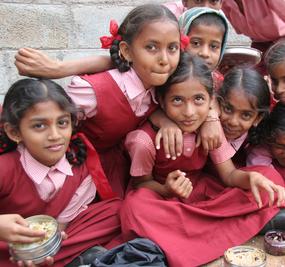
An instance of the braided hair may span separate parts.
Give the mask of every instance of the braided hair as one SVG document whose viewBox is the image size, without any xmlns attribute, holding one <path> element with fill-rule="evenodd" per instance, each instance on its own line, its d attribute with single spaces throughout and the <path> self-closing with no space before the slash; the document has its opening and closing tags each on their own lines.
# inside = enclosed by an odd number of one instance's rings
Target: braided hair
<svg viewBox="0 0 285 267">
<path fill-rule="evenodd" d="M 77 124 L 77 110 L 74 103 L 61 86 L 51 80 L 26 78 L 15 82 L 9 89 L 4 99 L 0 122 L 0 154 L 15 150 L 17 147 L 17 143 L 10 139 L 5 132 L 3 124 L 8 123 L 15 129 L 19 130 L 19 126 L 21 121 L 24 117 L 28 109 L 41 102 L 52 101 L 58 104 L 61 109 L 70 113 L 71 115 L 72 128 L 74 129 Z M 66 156 L 69 162 L 74 165 L 80 165 L 86 160 L 86 148 L 84 143 L 76 136 L 76 132 L 73 131 L 73 135 L 70 141 L 69 147 Z"/>
</svg>

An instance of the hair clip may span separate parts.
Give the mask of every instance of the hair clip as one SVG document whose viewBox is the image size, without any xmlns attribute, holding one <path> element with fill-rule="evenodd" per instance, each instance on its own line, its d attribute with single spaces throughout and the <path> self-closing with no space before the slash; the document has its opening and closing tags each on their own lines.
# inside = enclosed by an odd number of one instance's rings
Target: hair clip
<svg viewBox="0 0 285 267">
<path fill-rule="evenodd" d="M 182 51 L 186 51 L 185 50 L 189 44 L 190 40 L 190 39 L 186 34 L 185 36 L 182 32 L 180 35 L 180 48 Z"/>
<path fill-rule="evenodd" d="M 109 49 L 111 46 L 114 40 L 119 40 L 119 41 L 123 38 L 118 34 L 118 30 L 119 28 L 117 22 L 115 20 L 111 20 L 110 22 L 109 31 L 111 34 L 111 36 L 104 36 L 100 37 L 101 44 L 101 48 Z"/>
</svg>

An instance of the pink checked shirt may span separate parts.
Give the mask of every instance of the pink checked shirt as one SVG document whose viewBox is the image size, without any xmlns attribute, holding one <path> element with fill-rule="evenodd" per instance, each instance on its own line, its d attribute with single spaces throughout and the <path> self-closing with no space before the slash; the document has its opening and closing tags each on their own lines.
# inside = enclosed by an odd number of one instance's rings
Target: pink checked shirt
<svg viewBox="0 0 285 267">
<path fill-rule="evenodd" d="M 129 71 L 121 73 L 116 69 L 113 69 L 108 71 L 118 86 L 122 91 L 126 97 L 133 111 L 137 117 L 143 116 L 148 110 L 152 100 L 156 103 L 155 96 L 154 87 L 147 90 L 144 87 L 141 81 L 134 70 L 132 69 Z M 68 94 L 72 99 L 76 105 L 80 107 L 84 110 L 86 117 L 92 117 L 96 115 L 97 109 L 97 105 L 96 94 L 92 87 L 89 83 L 78 76 L 74 76 L 70 84 L 66 90 Z"/>
<path fill-rule="evenodd" d="M 133 177 L 147 175 L 152 172 L 155 162 L 156 151 L 155 146 L 152 140 L 148 134 L 142 130 L 136 130 L 129 133 L 126 138 L 125 145 L 131 157 L 132 161 L 131 166 L 130 173 Z M 232 157 L 235 153 L 235 151 L 231 145 L 229 144 L 224 135 L 223 134 L 222 141 L 222 145 L 218 148 L 209 152 L 210 157 L 214 163 L 214 164 L 218 164 L 224 162 Z M 189 158 L 195 150 L 196 142 L 196 134 L 192 133 L 185 133 L 183 137 L 183 154 Z"/>
<path fill-rule="evenodd" d="M 42 164 L 32 157 L 31 155 L 25 147 L 19 144 L 18 149 L 20 156 L 20 161 L 25 171 L 30 178 L 33 182 L 38 192 L 41 199 L 47 202 L 52 199 L 57 192 L 61 189 L 64 183 L 67 176 L 72 176 L 73 174 L 71 166 L 64 155 L 54 166 L 48 167 Z M 92 202 L 95 197 L 96 193 L 96 188 L 91 175 L 88 175 L 83 181 L 80 186 L 75 193 L 67 207 L 61 212 L 57 219 L 61 223 L 67 223 L 71 221 L 81 212 L 86 209 L 88 204 Z"/>
<path fill-rule="evenodd" d="M 173 2 L 171 2 L 163 4 L 165 6 L 177 17 L 177 20 L 183 12 L 187 10 L 182 3 L 182 0 L 181 1 Z"/>
</svg>

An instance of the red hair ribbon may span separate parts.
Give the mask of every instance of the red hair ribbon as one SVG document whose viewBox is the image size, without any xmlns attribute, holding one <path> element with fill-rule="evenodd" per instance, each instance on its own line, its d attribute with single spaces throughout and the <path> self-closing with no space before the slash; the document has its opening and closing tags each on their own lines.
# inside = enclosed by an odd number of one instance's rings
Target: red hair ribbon
<svg viewBox="0 0 285 267">
<path fill-rule="evenodd" d="M 190 39 L 187 35 L 185 35 L 182 33 L 181 32 L 180 39 L 180 49 L 183 51 L 185 51 L 186 47 L 189 45 Z"/>
<path fill-rule="evenodd" d="M 111 34 L 111 36 L 104 36 L 100 37 L 101 45 L 102 45 L 101 48 L 109 49 L 111 46 L 114 40 L 121 40 L 122 38 L 118 33 L 118 27 L 119 29 L 117 22 L 115 20 L 111 20 L 110 22 L 109 31 Z"/>
<path fill-rule="evenodd" d="M 98 191 L 99 195 L 101 198 L 103 200 L 111 198 L 116 197 L 116 196 L 111 187 L 107 178 L 106 177 L 104 172 L 98 155 L 97 152 L 91 143 L 83 133 L 77 133 L 77 136 L 80 137 L 82 141 L 83 141 L 87 148 L 87 154 L 86 165 L 88 170 L 92 177 Z"/>
</svg>

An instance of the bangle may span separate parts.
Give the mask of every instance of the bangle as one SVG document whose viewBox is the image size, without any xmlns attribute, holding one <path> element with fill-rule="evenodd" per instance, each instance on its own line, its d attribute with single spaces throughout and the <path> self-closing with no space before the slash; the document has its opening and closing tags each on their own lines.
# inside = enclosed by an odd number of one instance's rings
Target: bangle
<svg viewBox="0 0 285 267">
<path fill-rule="evenodd" d="M 220 121 L 220 119 L 215 117 L 208 116 L 205 121 L 206 122 L 211 122 Z"/>
</svg>

